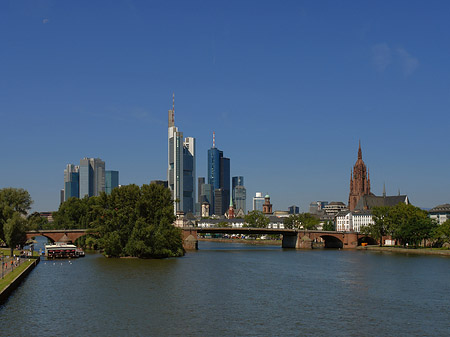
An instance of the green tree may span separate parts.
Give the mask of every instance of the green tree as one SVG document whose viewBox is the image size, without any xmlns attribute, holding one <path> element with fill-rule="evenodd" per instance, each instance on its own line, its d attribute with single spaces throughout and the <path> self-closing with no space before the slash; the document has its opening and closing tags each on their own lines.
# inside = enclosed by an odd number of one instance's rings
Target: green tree
<svg viewBox="0 0 450 337">
<path fill-rule="evenodd" d="M 0 190 L 0 239 L 5 241 L 5 234 L 3 228 L 7 221 L 12 218 L 15 212 L 25 216 L 31 208 L 33 202 L 30 195 L 26 190 L 19 188 L 4 188 Z"/>
<path fill-rule="evenodd" d="M 244 217 L 244 227 L 265 228 L 266 228 L 269 223 L 269 218 L 264 215 L 262 211 L 256 210 L 252 211 L 251 211 L 246 215 Z"/>
<path fill-rule="evenodd" d="M 27 224 L 27 220 L 18 212 L 14 212 L 11 218 L 7 220 L 3 227 L 5 237 L 5 241 L 11 251 L 11 256 L 13 255 L 13 251 L 16 246 L 23 246 L 27 240 L 26 236 Z"/>
<path fill-rule="evenodd" d="M 323 225 L 323 231 L 335 231 L 335 226 L 333 222 L 334 221 L 326 221 Z"/>
<path fill-rule="evenodd" d="M 436 225 L 434 221 L 428 217 L 428 213 L 420 208 L 411 205 L 407 205 L 403 203 L 400 203 L 389 210 L 389 218 L 393 238 L 400 240 L 405 247 L 407 243 L 416 246 L 424 240 L 431 238 L 434 232 Z"/>
<path fill-rule="evenodd" d="M 391 218 L 390 214 L 391 207 L 385 206 L 375 207 L 372 210 L 372 215 L 373 223 L 370 224 L 361 228 L 361 232 L 372 237 L 374 239 L 380 241 L 380 248 L 382 245 L 382 237 L 387 235 L 391 233 Z"/>
<path fill-rule="evenodd" d="M 450 243 L 450 218 L 440 225 L 436 226 L 433 232 L 433 237 L 436 241 L 437 246 L 442 246 L 442 244 L 446 243 Z"/>
<path fill-rule="evenodd" d="M 299 214 L 299 220 L 303 229 L 310 230 L 316 230 L 320 222 L 319 218 L 309 213 L 301 213 L 303 214 Z"/>
<path fill-rule="evenodd" d="M 298 215 L 292 214 L 285 218 L 283 220 L 284 228 L 289 229 L 299 228 L 300 224 L 300 220 Z"/>
<path fill-rule="evenodd" d="M 39 212 L 35 212 L 30 215 L 29 215 L 27 219 L 28 221 L 28 229 L 31 230 L 36 230 L 47 229 L 49 228 L 49 224 L 47 218 L 41 217 Z"/>
</svg>

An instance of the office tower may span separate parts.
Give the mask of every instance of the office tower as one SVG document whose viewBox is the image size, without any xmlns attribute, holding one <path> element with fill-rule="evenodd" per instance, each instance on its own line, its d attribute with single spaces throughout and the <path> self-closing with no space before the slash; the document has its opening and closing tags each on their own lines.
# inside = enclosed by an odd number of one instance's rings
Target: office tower
<svg viewBox="0 0 450 337">
<path fill-rule="evenodd" d="M 254 196 L 253 199 L 253 210 L 258 210 L 262 212 L 263 210 L 263 206 L 265 199 L 264 197 L 263 197 L 261 192 L 256 192 L 255 198 Z"/>
<path fill-rule="evenodd" d="M 168 131 L 168 169 L 167 173 L 168 179 L 168 185 L 171 191 L 174 202 L 174 211 L 175 215 L 178 211 L 189 212 L 194 212 L 195 186 L 195 177 L 196 173 L 195 154 L 196 150 L 195 139 L 191 137 L 186 138 L 183 142 L 183 133 L 179 131 L 174 122 L 174 94 L 173 96 L 173 108 L 169 110 Z"/>
<path fill-rule="evenodd" d="M 224 215 L 228 208 L 228 202 L 230 199 L 230 159 L 223 156 L 223 151 L 221 151 L 215 147 L 215 133 L 213 133 L 213 147 L 208 150 L 208 165 L 207 169 L 208 173 L 208 184 L 210 184 L 214 193 L 214 197 L 211 204 L 211 208 L 216 215 Z M 219 193 L 222 199 L 220 200 L 226 200 L 224 205 L 222 201 L 221 201 L 216 208 L 216 202 L 215 197 L 217 188 L 223 190 Z"/>
<path fill-rule="evenodd" d="M 119 186 L 119 171 L 116 171 L 108 170 L 106 171 L 105 172 L 105 190 L 106 194 L 110 195 L 113 189 Z"/>
<path fill-rule="evenodd" d="M 203 186 L 205 183 L 205 177 L 199 177 L 197 183 L 197 201 L 195 205 L 195 215 L 200 216 L 201 216 L 202 212 L 202 206 L 201 206 L 203 201 L 202 200 L 202 190 Z"/>
<path fill-rule="evenodd" d="M 244 186 L 244 178 L 241 176 L 234 176 L 236 177 L 232 177 L 232 190 L 231 188 L 232 194 L 232 198 L 234 205 L 235 203 L 235 190 L 236 186 Z"/>
<path fill-rule="evenodd" d="M 60 192 L 60 203 L 61 205 L 64 201 L 65 193 L 64 189 L 61 189 Z"/>
<path fill-rule="evenodd" d="M 70 197 L 74 197 L 79 198 L 79 166 L 76 166 L 72 164 L 68 164 L 66 167 L 64 171 L 64 201 L 67 201 Z"/>
<path fill-rule="evenodd" d="M 79 175 L 79 182 L 80 190 L 79 197 L 82 198 L 86 196 L 98 196 L 100 193 L 105 191 L 105 162 L 98 158 L 86 158 L 86 157 L 80 160 Z"/>
<path fill-rule="evenodd" d="M 195 213 L 195 176 L 196 168 L 195 157 L 196 147 L 195 142 L 195 138 L 191 137 L 186 137 L 183 146 L 183 161 L 184 159 L 183 168 L 183 211 L 186 213 Z"/>
<path fill-rule="evenodd" d="M 200 204 L 202 203 L 201 198 L 202 200 L 202 188 L 205 183 L 205 177 L 199 177 L 197 186 L 198 192 L 197 202 Z"/>
<path fill-rule="evenodd" d="M 242 186 L 239 185 L 234 188 L 234 203 L 236 211 L 242 210 L 245 215 L 246 213 L 246 188 L 243 186 Z"/>
<path fill-rule="evenodd" d="M 288 210 L 289 214 L 299 214 L 299 207 L 294 205 L 293 205 L 289 207 Z"/>
<path fill-rule="evenodd" d="M 225 196 L 225 191 L 223 188 L 219 188 L 214 190 L 214 214 L 219 216 L 224 215 L 228 208 L 227 205 L 227 200 Z"/>
</svg>

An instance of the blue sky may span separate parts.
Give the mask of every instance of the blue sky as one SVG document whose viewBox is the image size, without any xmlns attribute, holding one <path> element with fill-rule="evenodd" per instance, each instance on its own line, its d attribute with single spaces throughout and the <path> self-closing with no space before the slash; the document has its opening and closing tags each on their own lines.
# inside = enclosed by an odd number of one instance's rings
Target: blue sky
<svg viewBox="0 0 450 337">
<path fill-rule="evenodd" d="M 231 174 L 245 176 L 249 208 L 255 192 L 270 193 L 275 209 L 285 209 L 295 203 L 305 212 L 312 200 L 348 201 L 350 171 L 357 158 L 358 140 L 362 143 L 363 157 L 370 171 L 373 193 L 380 195 L 385 181 L 388 194 L 407 193 L 413 205 L 428 207 L 450 202 L 449 114 L 450 110 L 450 3 L 446 1 L 158 1 L 33 1 L 0 1 L 0 187 L 22 187 L 30 192 L 37 211 L 57 210 L 59 203 L 59 191 L 63 186 L 63 169 L 68 162 L 78 164 L 81 157 L 99 157 L 105 160 L 107 169 L 120 170 L 120 184 L 142 184 L 154 179 L 165 179 L 167 164 L 167 113 L 175 91 L 175 123 L 185 134 L 196 138 L 198 177 L 206 174 L 206 153 L 212 142 L 212 132 L 216 131 L 216 144 L 231 160 Z"/>
</svg>

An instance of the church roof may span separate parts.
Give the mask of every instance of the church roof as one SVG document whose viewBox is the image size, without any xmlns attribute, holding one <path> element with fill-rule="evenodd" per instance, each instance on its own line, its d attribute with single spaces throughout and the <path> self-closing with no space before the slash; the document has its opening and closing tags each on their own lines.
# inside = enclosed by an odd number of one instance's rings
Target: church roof
<svg viewBox="0 0 450 337">
<path fill-rule="evenodd" d="M 391 207 L 396 205 L 400 203 L 404 203 L 408 204 L 409 202 L 407 195 L 391 196 L 383 196 L 367 195 L 363 195 L 359 200 L 354 210 L 362 210 L 371 209 L 374 207 L 388 206 Z"/>
</svg>

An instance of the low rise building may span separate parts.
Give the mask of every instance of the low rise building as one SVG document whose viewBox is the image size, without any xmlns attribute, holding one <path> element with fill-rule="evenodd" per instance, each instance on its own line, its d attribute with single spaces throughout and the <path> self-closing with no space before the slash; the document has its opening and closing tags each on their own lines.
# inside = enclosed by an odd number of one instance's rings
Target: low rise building
<svg viewBox="0 0 450 337">
<path fill-rule="evenodd" d="M 337 214 L 336 219 L 336 231 L 356 232 L 360 232 L 363 227 L 368 225 L 373 224 L 372 214 L 369 210 L 357 211 L 352 211 L 346 210 L 348 211 L 342 211 Z"/>
<path fill-rule="evenodd" d="M 437 224 L 441 225 L 442 224 L 449 219 L 450 219 L 450 204 L 442 204 L 444 205 L 439 205 L 433 208 L 429 211 L 429 217 L 432 219 L 436 220 Z"/>
</svg>

